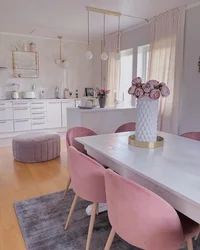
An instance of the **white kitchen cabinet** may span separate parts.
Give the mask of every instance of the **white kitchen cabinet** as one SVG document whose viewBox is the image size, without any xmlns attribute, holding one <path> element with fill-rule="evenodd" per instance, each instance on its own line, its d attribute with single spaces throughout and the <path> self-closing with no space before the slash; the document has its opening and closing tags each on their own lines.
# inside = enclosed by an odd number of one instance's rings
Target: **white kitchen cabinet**
<svg viewBox="0 0 200 250">
<path fill-rule="evenodd" d="M 12 102 L 10 101 L 0 101 L 0 108 L 12 108 Z"/>
<path fill-rule="evenodd" d="M 25 131 L 31 130 L 31 119 L 20 119 L 18 120 L 14 120 L 14 129 L 16 132 Z"/>
<path fill-rule="evenodd" d="M 51 100 L 53 101 L 47 101 L 47 128 L 57 128 L 61 127 L 61 101 L 55 101 Z"/>
<path fill-rule="evenodd" d="M 35 117 L 31 119 L 32 123 L 31 126 L 32 124 L 32 130 L 41 129 L 42 129 L 46 128 L 48 123 L 47 122 L 47 118 L 44 116 L 40 116 L 42 117 Z"/>
<path fill-rule="evenodd" d="M 0 132 L 3 133 L 9 133 L 14 131 L 13 122 L 13 120 L 6 120 L 2 121 L 4 120 L 0 120 Z"/>
<path fill-rule="evenodd" d="M 13 109 L 11 108 L 4 107 L 3 109 L 0 105 L 0 120 L 12 120 L 13 118 Z"/>
<path fill-rule="evenodd" d="M 29 100 L 21 99 L 19 100 L 0 100 L 0 137 L 4 137 L 3 133 L 8 133 L 24 131 L 28 131 L 40 129 L 51 129 L 56 128 L 67 127 L 67 108 L 72 108 L 76 106 L 76 99 L 39 99 Z"/>
<path fill-rule="evenodd" d="M 75 101 L 73 100 L 70 100 L 62 102 L 62 127 L 67 127 L 67 108 L 70 107 L 75 107 Z"/>
<path fill-rule="evenodd" d="M 13 109 L 14 115 L 14 119 L 23 119 L 30 118 L 30 108 L 26 107 L 14 107 L 14 111 Z"/>
</svg>

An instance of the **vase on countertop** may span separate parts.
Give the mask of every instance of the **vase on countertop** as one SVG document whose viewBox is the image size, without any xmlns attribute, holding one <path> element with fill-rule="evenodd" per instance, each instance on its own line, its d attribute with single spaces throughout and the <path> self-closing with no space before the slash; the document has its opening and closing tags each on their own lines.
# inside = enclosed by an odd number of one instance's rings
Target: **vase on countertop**
<svg viewBox="0 0 200 250">
<path fill-rule="evenodd" d="M 99 104 L 100 108 L 105 108 L 106 104 L 106 97 L 100 97 L 99 100 Z"/>
<path fill-rule="evenodd" d="M 99 99 L 99 104 L 100 108 L 105 108 L 106 104 L 106 98 L 110 91 L 111 90 L 105 89 L 107 88 L 103 88 L 98 90 L 97 89 L 96 94 Z"/>
</svg>

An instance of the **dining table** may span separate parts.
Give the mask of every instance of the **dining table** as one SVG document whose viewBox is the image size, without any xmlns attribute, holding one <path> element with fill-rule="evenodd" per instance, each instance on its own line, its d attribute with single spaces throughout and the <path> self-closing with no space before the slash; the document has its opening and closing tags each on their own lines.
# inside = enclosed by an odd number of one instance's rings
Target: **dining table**
<svg viewBox="0 0 200 250">
<path fill-rule="evenodd" d="M 175 135 L 162 132 L 158 132 L 158 135 L 164 138 L 164 143 L 163 147 L 152 149 L 144 148 L 140 148 L 129 145 L 128 140 L 129 136 L 134 134 L 134 132 L 126 132 L 122 133 L 104 134 L 100 135 L 76 138 L 77 141 L 82 144 L 87 152 L 87 154 L 103 165 L 108 167 L 122 176 L 143 186 L 161 197 L 174 207 L 178 211 L 200 224 L 200 142 Z"/>
</svg>

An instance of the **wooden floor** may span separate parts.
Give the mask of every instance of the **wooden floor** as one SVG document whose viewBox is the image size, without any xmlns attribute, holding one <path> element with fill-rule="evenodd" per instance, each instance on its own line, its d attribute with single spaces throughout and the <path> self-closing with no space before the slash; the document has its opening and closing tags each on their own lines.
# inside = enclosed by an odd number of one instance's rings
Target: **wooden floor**
<svg viewBox="0 0 200 250">
<path fill-rule="evenodd" d="M 0 250 L 25 250 L 26 248 L 20 230 L 14 210 L 13 206 L 13 202 L 18 201 L 51 193 L 66 189 L 65 188 L 65 184 L 69 173 L 67 166 L 67 154 L 65 145 L 65 141 L 62 141 L 62 152 L 60 157 L 55 160 L 44 163 L 32 164 L 19 163 L 13 160 L 11 147 L 5 148 L 0 148 Z"/>
</svg>

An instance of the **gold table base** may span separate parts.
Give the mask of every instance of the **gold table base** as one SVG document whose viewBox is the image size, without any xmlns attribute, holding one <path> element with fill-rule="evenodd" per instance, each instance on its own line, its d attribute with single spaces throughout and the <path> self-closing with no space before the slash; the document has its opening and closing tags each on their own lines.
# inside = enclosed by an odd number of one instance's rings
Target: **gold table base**
<svg viewBox="0 0 200 250">
<path fill-rule="evenodd" d="M 152 149 L 162 147 L 164 144 L 164 138 L 159 136 L 157 136 L 157 141 L 155 142 L 144 142 L 138 141 L 135 139 L 135 135 L 131 135 L 130 137 L 129 135 L 129 143 L 132 147 L 133 146 L 141 148 L 147 148 Z"/>
</svg>

